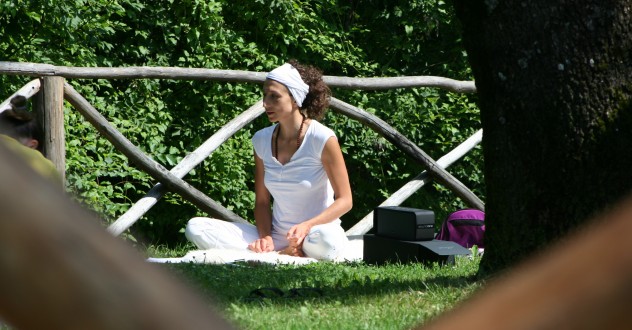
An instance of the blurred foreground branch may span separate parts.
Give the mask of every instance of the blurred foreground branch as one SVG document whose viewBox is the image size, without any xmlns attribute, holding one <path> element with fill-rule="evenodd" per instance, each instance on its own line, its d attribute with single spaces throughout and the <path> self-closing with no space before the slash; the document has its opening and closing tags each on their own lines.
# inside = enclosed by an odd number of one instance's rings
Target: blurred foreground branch
<svg viewBox="0 0 632 330">
<path fill-rule="evenodd" d="M 133 248 L 108 233 L 96 219 L 61 193 L 58 187 L 40 177 L 4 146 L 0 146 L 0 247 L 0 319 L 19 329 L 228 329 L 233 328 L 188 287 L 157 266 L 146 262 Z"/>
<path fill-rule="evenodd" d="M 632 322 L 632 241 L 627 237 L 632 231 L 632 199 L 628 198 L 608 213 L 593 221 L 581 231 L 567 238 L 548 251 L 489 282 L 486 288 L 454 310 L 443 315 L 422 329 L 428 330 L 453 329 L 628 329 Z"/>
</svg>

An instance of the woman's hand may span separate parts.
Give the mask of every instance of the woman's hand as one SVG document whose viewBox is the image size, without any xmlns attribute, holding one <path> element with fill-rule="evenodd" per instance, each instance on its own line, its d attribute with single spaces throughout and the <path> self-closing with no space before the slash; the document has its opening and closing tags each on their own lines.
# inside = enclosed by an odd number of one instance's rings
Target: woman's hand
<svg viewBox="0 0 632 330">
<path fill-rule="evenodd" d="M 272 239 L 271 236 L 265 236 L 264 238 L 260 238 L 249 244 L 248 248 L 253 251 L 259 253 L 266 252 L 270 252 L 274 251 L 274 244 Z"/>
<path fill-rule="evenodd" d="M 310 231 L 312 227 L 308 222 L 304 222 L 291 227 L 286 236 L 287 240 L 291 244 L 289 245 L 302 246 L 303 241 Z"/>
</svg>

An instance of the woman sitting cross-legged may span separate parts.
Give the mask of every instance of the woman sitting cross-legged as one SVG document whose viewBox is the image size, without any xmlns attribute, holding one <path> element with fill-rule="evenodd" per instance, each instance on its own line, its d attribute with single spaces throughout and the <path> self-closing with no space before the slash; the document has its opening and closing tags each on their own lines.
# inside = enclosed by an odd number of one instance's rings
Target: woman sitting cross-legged
<svg viewBox="0 0 632 330">
<path fill-rule="evenodd" d="M 219 248 L 230 249 L 247 249 L 257 252 L 270 252 L 275 251 L 294 256 L 303 256 L 324 260 L 332 260 L 338 257 L 348 242 L 339 218 L 352 208 L 352 195 L 347 170 L 339 144 L 334 132 L 317 121 L 322 118 L 329 104 L 330 90 L 323 80 L 321 71 L 315 67 L 302 65 L 295 61 L 291 61 L 268 73 L 263 89 L 263 104 L 269 120 L 275 124 L 256 132 L 253 138 L 255 165 L 255 191 L 256 197 L 254 213 L 256 225 L 236 223 L 206 218 L 193 218 L 188 222 L 185 233 L 187 238 L 201 249 Z"/>
</svg>

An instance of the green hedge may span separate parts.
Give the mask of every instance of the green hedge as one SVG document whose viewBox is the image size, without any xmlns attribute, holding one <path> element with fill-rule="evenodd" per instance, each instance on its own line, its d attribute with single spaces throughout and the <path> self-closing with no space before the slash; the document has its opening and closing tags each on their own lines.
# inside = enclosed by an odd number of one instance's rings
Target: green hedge
<svg viewBox="0 0 632 330">
<path fill-rule="evenodd" d="M 52 0 L 48 1 L 4 1 L 0 9 L 0 47 L 4 60 L 84 67 L 161 66 L 246 70 L 265 72 L 291 58 L 321 67 L 327 75 L 363 77 L 419 75 L 433 75 L 468 80 L 471 76 L 452 9 L 441 1 L 262 1 L 176 1 Z M 129 139 L 157 161 L 170 168 L 230 120 L 260 99 L 261 91 L 257 84 L 146 79 L 130 80 L 92 80 L 70 79 L 70 83 Z M 334 96 L 376 114 L 437 159 L 480 128 L 475 95 L 461 95 L 430 88 L 416 88 L 376 92 L 333 89 Z M 122 214 L 157 181 L 136 169 L 70 106 L 66 104 L 67 164 L 67 190 L 80 201 L 101 215 L 105 226 Z M 338 133 L 350 173 L 354 195 L 354 209 L 342 219 L 348 228 L 423 169 L 369 129 L 332 111 L 323 121 Z M 263 116 L 243 129 L 184 179 L 244 218 L 251 219 L 254 197 L 252 190 L 252 148 L 250 139 L 256 130 L 270 124 Z M 178 244 L 185 240 L 181 232 L 189 217 L 203 214 L 176 195 L 168 194 L 125 236 L 143 243 Z M 435 210 L 439 220 L 454 209 L 465 205 L 443 187 L 433 184 L 412 196 L 404 205 Z M 478 149 L 449 170 L 484 199 L 482 157 Z M 8 96 L 32 78 L 17 76 L 0 76 L 0 95 Z"/>
</svg>

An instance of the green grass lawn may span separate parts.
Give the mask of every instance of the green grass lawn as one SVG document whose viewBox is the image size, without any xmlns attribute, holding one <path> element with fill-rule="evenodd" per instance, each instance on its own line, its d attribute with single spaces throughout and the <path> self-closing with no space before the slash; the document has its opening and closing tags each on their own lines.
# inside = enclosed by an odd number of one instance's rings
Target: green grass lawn
<svg viewBox="0 0 632 330">
<path fill-rule="evenodd" d="M 457 257 L 455 265 L 449 266 L 414 264 L 395 264 L 380 266 L 368 265 L 362 262 L 348 263 L 322 262 L 299 266 L 239 263 L 226 265 L 188 264 L 160 264 L 196 289 L 221 314 L 228 319 L 239 329 L 407 329 L 422 324 L 433 317 L 453 307 L 456 303 L 469 296 L 482 285 L 474 277 L 481 257 Z M 251 297 L 250 292 L 255 289 L 272 287 L 280 289 L 283 296 L 271 297 Z M 166 256 L 183 255 L 182 251 L 170 252 L 153 250 L 152 256 Z M 302 290 L 303 296 L 291 296 L 289 291 L 294 288 L 315 288 L 319 290 Z"/>
</svg>

